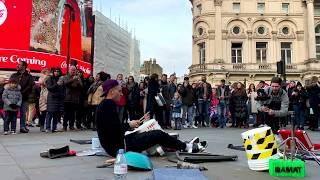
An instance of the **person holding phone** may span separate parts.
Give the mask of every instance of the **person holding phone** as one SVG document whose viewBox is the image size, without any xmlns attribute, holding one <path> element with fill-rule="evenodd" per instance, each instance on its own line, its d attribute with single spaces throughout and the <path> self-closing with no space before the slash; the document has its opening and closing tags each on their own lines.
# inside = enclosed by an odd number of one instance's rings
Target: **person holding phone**
<svg viewBox="0 0 320 180">
<path fill-rule="evenodd" d="M 199 152 L 204 150 L 207 142 L 200 142 L 199 138 L 195 138 L 191 141 L 187 143 L 180 141 L 161 130 L 154 130 L 137 134 L 138 133 L 133 133 L 125 136 L 125 131 L 130 129 L 139 127 L 143 120 L 132 120 L 126 123 L 121 124 L 116 108 L 116 104 L 120 99 L 122 95 L 122 89 L 120 84 L 115 80 L 107 80 L 102 84 L 103 90 L 103 95 L 102 95 L 105 99 L 101 102 L 97 108 L 96 113 L 97 131 L 100 142 L 102 146 L 109 155 L 115 157 L 119 149 L 124 149 L 127 151 L 141 152 L 153 146 L 158 144 L 161 146 L 182 151 L 193 152 Z M 148 113 L 143 116 L 143 119 L 149 119 L 149 115 Z"/>
</svg>

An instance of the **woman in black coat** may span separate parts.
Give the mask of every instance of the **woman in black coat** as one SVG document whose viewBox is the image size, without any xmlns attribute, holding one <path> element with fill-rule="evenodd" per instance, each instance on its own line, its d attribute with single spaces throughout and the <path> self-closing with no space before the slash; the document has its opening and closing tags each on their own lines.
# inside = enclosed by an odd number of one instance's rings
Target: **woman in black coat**
<svg viewBox="0 0 320 180">
<path fill-rule="evenodd" d="M 159 106 L 157 104 L 155 99 L 155 95 L 156 97 L 159 92 L 160 94 L 160 86 L 158 81 L 158 77 L 159 78 L 157 74 L 152 74 L 148 83 L 148 88 L 147 103 L 146 112 L 150 112 L 150 117 L 153 118 L 153 115 L 156 114 L 156 116 L 160 116 L 161 113 L 158 111 L 161 111 Z M 156 117 L 157 120 L 161 120 L 160 117 Z"/>
<path fill-rule="evenodd" d="M 62 80 L 60 77 L 61 77 L 61 69 L 57 68 L 56 68 L 52 70 L 52 76 L 48 78 L 46 82 L 48 91 L 47 108 L 46 125 L 46 132 L 53 131 L 51 132 L 56 132 L 57 130 L 57 123 L 60 121 L 61 117 L 62 112 L 63 114 L 64 108 L 64 101 L 65 93 Z M 53 118 L 52 125 L 52 130 L 51 127 L 51 121 Z"/>
</svg>

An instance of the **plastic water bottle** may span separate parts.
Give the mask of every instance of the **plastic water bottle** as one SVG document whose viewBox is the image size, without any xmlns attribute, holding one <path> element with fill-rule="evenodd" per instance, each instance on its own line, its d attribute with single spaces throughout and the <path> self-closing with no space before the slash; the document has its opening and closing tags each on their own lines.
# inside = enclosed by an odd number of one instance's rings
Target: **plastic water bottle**
<svg viewBox="0 0 320 180">
<path fill-rule="evenodd" d="M 119 149 L 114 166 L 114 179 L 117 180 L 126 180 L 128 168 L 125 156 L 124 155 L 124 149 Z"/>
</svg>

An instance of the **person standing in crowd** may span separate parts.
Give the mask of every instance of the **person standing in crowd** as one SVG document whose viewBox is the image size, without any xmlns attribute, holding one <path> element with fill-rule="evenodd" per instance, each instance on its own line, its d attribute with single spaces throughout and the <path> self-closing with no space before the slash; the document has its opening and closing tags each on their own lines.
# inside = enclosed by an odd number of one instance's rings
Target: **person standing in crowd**
<svg viewBox="0 0 320 180">
<path fill-rule="evenodd" d="M 257 97 L 257 94 L 254 83 L 250 84 L 248 90 L 247 89 L 248 101 L 248 112 L 249 118 L 248 116 L 249 121 L 251 119 L 253 120 L 252 124 L 253 122 L 253 127 L 258 127 L 256 120 L 257 118 L 257 112 L 258 114 L 256 102 L 255 98 Z M 249 123 L 251 123 L 250 121 Z M 251 117 L 253 118 L 250 118 Z"/>
<path fill-rule="evenodd" d="M 312 77 L 311 80 L 311 84 L 307 86 L 306 87 L 307 91 L 309 95 L 310 113 L 312 116 L 312 118 L 310 120 L 310 125 L 309 129 L 313 131 L 317 130 L 318 128 L 318 122 L 320 118 L 320 82 L 318 78 L 319 77 Z"/>
<path fill-rule="evenodd" d="M 192 91 L 193 103 L 192 120 L 195 127 L 199 127 L 197 126 L 201 123 L 200 121 L 198 107 L 198 101 L 197 92 L 198 84 L 196 83 L 192 83 L 191 88 L 192 86 Z"/>
<path fill-rule="evenodd" d="M 87 92 L 90 86 L 88 79 L 84 77 L 84 72 L 80 69 L 78 69 L 77 73 L 82 83 L 82 88 L 80 89 L 79 104 L 79 105 L 76 112 L 76 128 L 79 130 L 84 130 L 87 121 L 88 113 L 88 97 Z"/>
<path fill-rule="evenodd" d="M 168 86 L 169 90 L 170 98 L 171 100 L 174 96 L 174 95 L 177 91 L 177 87 L 175 83 L 176 79 L 176 75 L 175 74 L 171 74 L 169 78 Z"/>
<path fill-rule="evenodd" d="M 287 94 L 286 91 L 281 88 L 282 80 L 281 78 L 277 77 L 273 77 L 271 81 L 271 87 L 265 88 L 265 92 L 269 98 L 265 100 L 261 100 L 257 101 L 257 107 L 258 111 L 267 113 L 266 123 L 269 127 L 270 126 L 274 134 L 278 134 L 278 130 L 280 129 L 280 118 L 285 117 L 286 117 L 288 113 L 289 99 Z"/>
<path fill-rule="evenodd" d="M 172 98 L 170 98 L 170 92 L 167 80 L 167 74 L 163 74 L 161 77 L 160 84 L 160 92 L 161 92 L 163 97 L 166 102 L 166 104 L 162 107 L 163 121 L 162 125 L 165 129 L 169 129 L 171 128 L 170 113 L 170 106 Z"/>
<path fill-rule="evenodd" d="M 219 127 L 222 128 L 224 128 L 226 125 L 226 116 L 227 106 L 229 105 L 230 91 L 229 86 L 226 86 L 225 84 L 225 80 L 223 79 L 219 82 L 221 82 L 221 85 L 218 87 L 217 92 L 217 97 L 219 101 L 218 106 L 219 123 Z"/>
<path fill-rule="evenodd" d="M 304 130 L 305 117 L 306 105 L 306 100 L 308 99 L 308 95 L 305 89 L 303 88 L 301 83 L 299 81 L 296 86 L 293 90 L 289 99 L 292 104 L 294 112 L 295 112 L 295 121 L 294 125 L 297 126 L 298 129 L 303 130 Z"/>
<path fill-rule="evenodd" d="M 28 114 L 27 123 L 26 123 L 28 127 L 34 127 L 33 122 L 33 118 L 37 115 L 36 104 L 38 103 L 40 94 L 40 85 L 34 83 L 32 90 L 28 97 Z"/>
<path fill-rule="evenodd" d="M 51 132 L 56 132 L 57 130 L 57 123 L 60 122 L 61 116 L 64 111 L 64 107 L 65 89 L 63 85 L 62 73 L 60 68 L 52 68 L 52 76 L 49 77 L 46 82 L 47 87 L 48 91 L 47 104 L 47 114 L 45 120 L 46 132 L 53 131 Z M 52 125 L 51 127 L 51 123 L 52 121 Z"/>
<path fill-rule="evenodd" d="M 5 115 L 4 128 L 4 135 L 8 135 L 9 133 L 9 125 L 11 125 L 11 134 L 16 134 L 16 129 L 18 110 L 22 103 L 22 99 L 21 88 L 19 84 L 17 83 L 16 79 L 10 79 L 8 83 L 4 86 L 4 90 L 2 96 L 2 97 L 4 104 Z"/>
<path fill-rule="evenodd" d="M 138 117 L 142 117 L 145 111 L 144 112 L 145 107 L 146 91 L 145 93 L 146 86 L 144 82 L 142 80 L 139 84 L 139 104 L 137 112 L 138 110 Z"/>
<path fill-rule="evenodd" d="M 201 80 L 197 89 L 198 106 L 199 110 L 200 121 L 201 121 L 203 127 L 207 127 L 209 124 L 209 115 L 208 117 L 209 111 L 209 100 L 211 99 L 212 89 L 211 85 L 207 82 L 206 83 L 206 78 L 204 75 L 201 79 Z"/>
<path fill-rule="evenodd" d="M 155 99 L 155 95 L 156 97 L 159 92 L 160 94 L 160 86 L 158 82 L 159 78 L 157 74 L 152 74 L 148 82 L 148 86 L 147 103 L 146 112 L 148 112 L 150 113 L 150 117 L 153 118 L 155 114 L 155 116 L 157 121 L 163 120 L 162 119 L 162 113 L 160 112 L 161 110 L 158 105 Z"/>
<path fill-rule="evenodd" d="M 128 79 L 127 85 L 128 91 L 127 107 L 129 114 L 129 118 L 132 119 L 139 119 L 139 108 L 140 93 L 138 85 L 138 83 L 136 83 L 133 76 L 129 76 Z"/>
<path fill-rule="evenodd" d="M 267 117 L 267 113 L 259 111 L 258 110 L 257 118 L 256 123 L 257 121 L 257 126 L 261 126 L 265 125 L 266 117 Z M 267 88 L 267 86 L 265 82 L 266 81 L 260 81 L 257 86 L 256 89 L 257 93 L 257 97 L 256 100 L 258 97 L 262 97 L 264 92 L 265 92 L 265 88 Z"/>
<path fill-rule="evenodd" d="M 26 69 L 27 69 L 27 64 L 25 61 L 21 61 L 18 63 L 17 72 L 17 73 L 12 74 L 10 78 L 11 79 L 15 79 L 21 87 L 22 101 L 20 108 L 20 132 L 23 133 L 28 133 L 29 131 L 30 130 L 26 128 L 26 117 L 28 105 L 28 98 L 30 93 L 31 93 L 33 85 L 34 85 L 34 80 L 32 76 L 30 75 Z"/>
<path fill-rule="evenodd" d="M 182 100 L 182 107 L 183 111 L 182 118 L 182 123 L 184 128 L 192 127 L 193 128 L 197 128 L 193 122 L 193 108 L 194 102 L 193 91 L 192 87 L 189 83 L 189 77 L 184 77 L 184 80 L 183 85 L 182 85 L 178 88 L 178 92 L 180 93 Z"/>
<path fill-rule="evenodd" d="M 80 76 L 77 74 L 77 70 L 75 66 L 71 66 L 69 70 L 69 74 L 65 76 L 64 75 L 63 81 L 64 87 L 65 85 L 66 93 L 64 103 L 64 116 L 63 127 L 66 132 L 68 125 L 70 130 L 75 130 L 74 126 L 75 120 L 75 114 L 79 106 L 80 100 L 81 89 L 83 86 Z"/>
<path fill-rule="evenodd" d="M 3 105 L 4 105 L 2 98 L 2 95 L 4 90 L 5 80 L 4 78 L 0 77 L 0 118 L 4 120 L 5 115 L 4 117 Z"/>
<path fill-rule="evenodd" d="M 89 117 L 86 126 L 89 129 L 91 129 L 91 122 L 92 124 L 92 130 L 96 130 L 96 126 L 95 117 L 96 108 L 100 103 L 103 99 L 103 97 L 101 97 L 103 93 L 103 91 L 102 86 L 103 82 L 107 80 L 107 73 L 106 73 L 102 71 L 98 73 L 97 74 L 94 83 L 90 86 L 87 93 L 88 95 L 89 114 Z"/>
<path fill-rule="evenodd" d="M 119 118 L 121 122 L 126 122 L 127 120 L 126 116 L 127 112 L 126 111 L 127 99 L 128 93 L 128 89 L 124 80 L 123 79 L 123 74 L 118 74 L 117 76 L 117 80 L 120 85 L 121 85 L 123 94 L 121 97 L 120 101 L 118 102 L 117 103 L 117 107 Z"/>
<path fill-rule="evenodd" d="M 46 82 L 50 76 L 50 72 L 48 69 L 44 69 L 41 71 L 41 75 L 39 79 L 40 89 L 41 87 L 39 101 L 39 106 L 40 114 L 39 119 L 40 131 L 43 132 L 45 131 L 45 126 L 44 128 L 45 123 L 45 119 L 47 112 L 47 105 L 48 91 L 47 87 Z"/>
<path fill-rule="evenodd" d="M 172 100 L 172 105 L 171 103 L 172 109 L 172 117 L 174 121 L 175 127 L 174 129 L 177 130 L 181 130 L 182 128 L 181 111 L 182 104 L 180 95 L 177 91 L 174 95 L 174 98 Z"/>
<path fill-rule="evenodd" d="M 246 103 L 248 98 L 247 95 L 244 85 L 240 82 L 237 82 L 236 88 L 234 90 L 231 94 L 230 100 L 230 104 L 234 109 L 235 124 L 233 125 L 236 127 L 238 126 L 240 129 L 243 125 L 246 128 L 248 128 L 247 119 L 247 107 Z"/>
<path fill-rule="evenodd" d="M 218 105 L 219 101 L 216 96 L 217 90 L 214 86 L 212 89 L 211 101 L 210 110 L 210 118 L 209 118 L 211 123 L 211 127 L 217 127 L 218 121 L 217 123 L 218 119 Z"/>
</svg>

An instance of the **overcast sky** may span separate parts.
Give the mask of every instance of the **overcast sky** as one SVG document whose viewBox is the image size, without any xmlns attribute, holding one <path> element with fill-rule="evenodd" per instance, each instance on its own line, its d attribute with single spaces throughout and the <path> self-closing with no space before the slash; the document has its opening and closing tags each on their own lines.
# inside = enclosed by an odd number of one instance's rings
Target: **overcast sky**
<svg viewBox="0 0 320 180">
<path fill-rule="evenodd" d="M 191 4 L 189 0 L 94 0 L 94 8 L 103 12 L 108 17 L 110 17 L 110 8 L 111 12 L 112 20 L 119 23 L 119 15 L 121 20 L 121 26 L 125 27 L 126 21 L 128 25 L 128 29 L 135 29 L 135 33 L 138 40 L 140 40 L 141 64 L 145 59 L 152 58 L 156 58 L 158 63 L 163 67 L 165 73 L 170 74 L 175 72 L 180 76 L 188 72 L 188 68 L 192 62 L 192 21 Z"/>
</svg>

